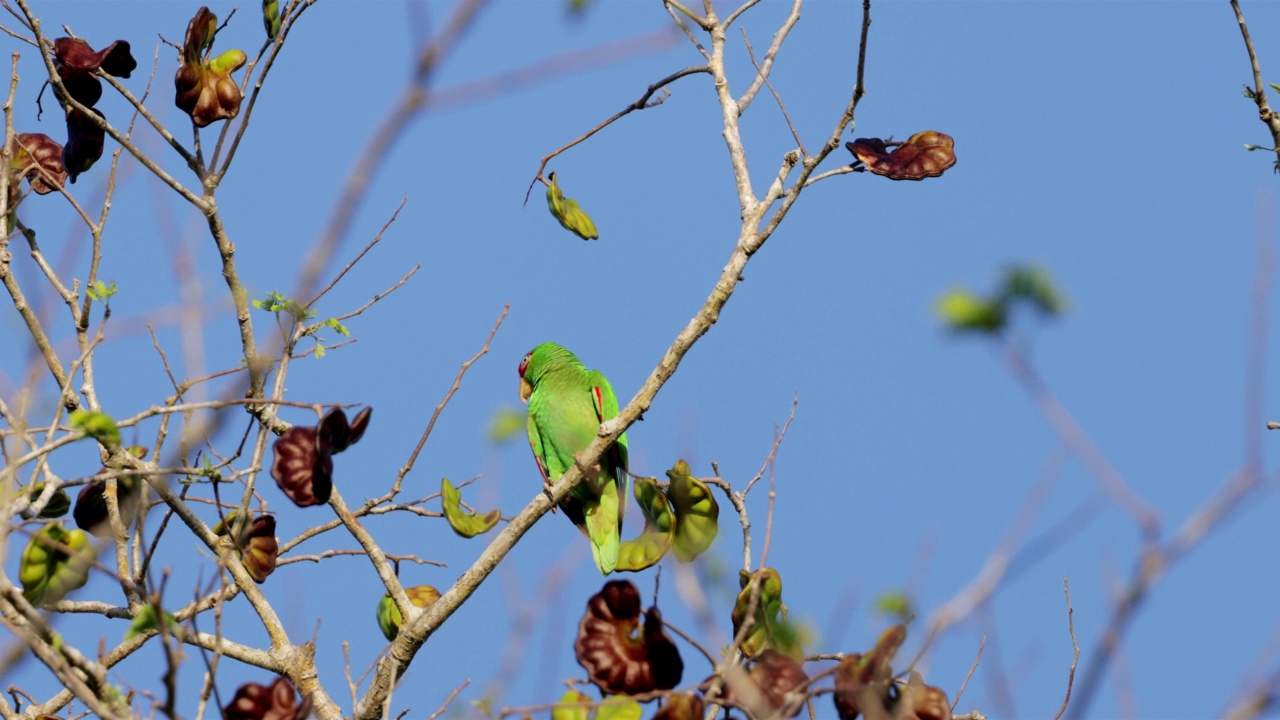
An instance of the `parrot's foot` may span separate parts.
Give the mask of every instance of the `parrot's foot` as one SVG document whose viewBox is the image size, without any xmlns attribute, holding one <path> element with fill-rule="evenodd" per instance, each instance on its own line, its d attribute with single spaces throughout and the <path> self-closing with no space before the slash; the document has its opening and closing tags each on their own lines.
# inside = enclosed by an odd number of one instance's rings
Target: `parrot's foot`
<svg viewBox="0 0 1280 720">
<path fill-rule="evenodd" d="M 548 499 L 553 501 L 552 491 L 553 483 L 548 479 L 544 479 L 543 488 L 544 493 Z M 555 513 L 556 511 L 556 507 L 553 505 L 550 512 Z"/>
</svg>

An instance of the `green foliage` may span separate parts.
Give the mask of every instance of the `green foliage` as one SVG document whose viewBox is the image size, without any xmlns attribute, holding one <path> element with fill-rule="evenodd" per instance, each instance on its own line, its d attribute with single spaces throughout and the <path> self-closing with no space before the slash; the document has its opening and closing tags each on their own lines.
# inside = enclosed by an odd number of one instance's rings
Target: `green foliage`
<svg viewBox="0 0 1280 720">
<path fill-rule="evenodd" d="M 93 283 L 86 288 L 86 294 L 91 298 L 98 301 L 104 301 L 118 293 L 117 287 L 114 281 L 108 283 L 98 280 Z"/>
<path fill-rule="evenodd" d="M 576 690 L 570 689 L 564 693 L 558 701 L 557 705 L 552 709 L 551 720 L 586 720 L 590 717 L 592 700 L 589 696 Z"/>
<path fill-rule="evenodd" d="M 971 332 L 993 335 L 1003 332 L 1014 309 L 1018 306 L 1027 306 L 1044 317 L 1057 317 L 1065 312 L 1067 301 L 1046 270 L 1035 266 L 1010 266 L 1005 269 L 996 292 L 984 297 L 970 290 L 962 288 L 950 290 L 939 299 L 935 308 L 939 316 L 951 330 L 958 333 Z"/>
<path fill-rule="evenodd" d="M 527 415 L 525 411 L 519 408 L 506 406 L 496 409 L 490 422 L 488 434 L 490 442 L 494 444 L 502 444 L 516 437 L 525 431 L 527 426 Z"/>
<path fill-rule="evenodd" d="M 949 328 L 956 332 L 966 332 L 970 331 L 995 334 L 1003 330 L 1006 321 L 1004 309 L 1001 305 L 982 299 L 970 291 L 963 289 L 954 289 L 945 293 L 936 306 L 936 311 Z"/>
<path fill-rule="evenodd" d="M 674 542 L 674 553 L 679 562 L 690 562 L 710 547 L 717 535 L 719 507 L 708 486 L 693 476 L 687 462 L 680 460 L 667 473 L 670 483 L 667 489 L 667 495 L 675 511 L 676 523 Z"/>
<path fill-rule="evenodd" d="M 639 703 L 627 696 L 616 695 L 608 697 L 599 705 L 594 720 L 641 720 L 643 711 Z"/>
<path fill-rule="evenodd" d="M 887 591 L 882 593 L 875 599 L 875 611 L 897 622 L 906 622 L 915 616 L 915 610 L 909 594 L 901 591 Z"/>
<path fill-rule="evenodd" d="M 124 641 L 151 631 L 159 631 L 157 607 L 153 604 L 147 604 L 141 608 L 133 620 L 124 636 Z M 163 614 L 169 634 L 180 639 L 183 630 L 174 615 L 166 611 Z"/>
<path fill-rule="evenodd" d="M 645 517 L 645 528 L 636 540 L 625 541 L 620 544 L 616 571 L 639 571 L 656 564 L 671 546 L 674 534 L 675 519 L 666 497 L 652 478 L 638 478 L 634 485 L 634 495 Z"/>
<path fill-rule="evenodd" d="M 22 554 L 19 571 L 24 597 L 34 605 L 39 606 L 56 602 L 72 591 L 81 587 L 87 582 L 89 570 L 97 557 L 96 548 L 91 544 L 88 534 L 81 530 L 65 530 L 59 522 L 51 522 L 34 534 Z"/>
<path fill-rule="evenodd" d="M 102 411 L 77 410 L 70 415 L 70 423 L 72 427 L 82 430 L 86 436 L 94 439 L 106 446 L 118 446 L 121 441 L 120 433 L 113 419 Z"/>
<path fill-rule="evenodd" d="M 461 508 L 461 493 L 447 478 L 443 478 L 441 492 L 443 512 L 451 527 L 455 533 L 464 538 L 470 538 L 488 531 L 494 527 L 500 518 L 499 509 L 494 509 L 482 516 L 473 511 L 468 511 Z"/>
<path fill-rule="evenodd" d="M 214 464 L 209 456 L 206 455 L 201 458 L 201 465 L 198 474 L 199 477 L 207 477 L 213 482 L 220 482 L 222 479 L 222 473 L 215 468 Z"/>
<path fill-rule="evenodd" d="M 291 319 L 293 323 L 302 323 L 318 315 L 316 310 L 307 308 L 296 300 L 290 298 L 273 289 L 264 299 L 252 301 L 253 307 L 276 315 L 278 323 L 284 316 Z M 315 343 L 314 353 L 316 358 L 323 358 L 326 352 L 325 339 L 317 333 L 327 327 L 343 337 L 350 337 L 350 331 L 334 316 L 304 328 L 302 335 L 313 339 Z"/>
<path fill-rule="evenodd" d="M 317 313 L 313 310 L 308 310 L 299 302 L 287 297 L 278 291 L 273 290 L 262 300 L 252 300 L 253 307 L 278 315 L 283 313 L 288 315 L 298 322 L 308 319 Z"/>
<path fill-rule="evenodd" d="M 1066 306 L 1066 300 L 1045 270 L 1034 266 L 1015 266 L 1006 269 L 1003 281 L 1002 297 L 1006 302 L 1023 301 L 1045 316 L 1054 317 L 1064 313 Z"/>
</svg>

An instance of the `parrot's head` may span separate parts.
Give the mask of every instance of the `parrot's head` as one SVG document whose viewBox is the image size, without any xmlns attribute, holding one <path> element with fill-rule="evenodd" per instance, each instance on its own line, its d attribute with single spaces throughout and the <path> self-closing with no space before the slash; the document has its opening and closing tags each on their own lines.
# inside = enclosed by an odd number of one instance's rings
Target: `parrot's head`
<svg viewBox="0 0 1280 720">
<path fill-rule="evenodd" d="M 533 391 L 533 386 L 530 380 L 526 379 L 526 373 L 533 355 L 533 351 L 531 351 L 524 356 L 519 365 L 518 370 L 520 378 L 520 384 L 519 395 L 522 402 L 526 404 Z"/>
</svg>

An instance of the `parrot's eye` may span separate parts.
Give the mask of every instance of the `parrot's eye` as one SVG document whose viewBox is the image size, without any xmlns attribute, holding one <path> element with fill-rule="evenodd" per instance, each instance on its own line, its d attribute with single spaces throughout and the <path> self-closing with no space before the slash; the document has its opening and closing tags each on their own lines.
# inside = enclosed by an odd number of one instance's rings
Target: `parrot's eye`
<svg viewBox="0 0 1280 720">
<path fill-rule="evenodd" d="M 518 368 L 519 376 L 523 378 L 532 355 L 532 352 L 526 354 L 520 363 Z"/>
</svg>

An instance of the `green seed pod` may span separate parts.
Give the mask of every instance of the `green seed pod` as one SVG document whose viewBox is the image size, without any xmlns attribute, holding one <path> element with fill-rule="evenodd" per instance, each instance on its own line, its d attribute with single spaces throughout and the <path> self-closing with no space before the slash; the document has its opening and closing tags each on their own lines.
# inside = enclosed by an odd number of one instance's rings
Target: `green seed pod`
<svg viewBox="0 0 1280 720">
<path fill-rule="evenodd" d="M 672 513 L 667 498 L 651 478 L 640 478 L 635 481 L 633 493 L 646 519 L 645 527 L 638 539 L 621 542 L 616 570 L 623 571 L 639 571 L 656 564 L 671 547 L 676 519 Z"/>
<path fill-rule="evenodd" d="M 54 519 L 64 516 L 70 510 L 71 502 L 68 494 L 59 487 L 54 493 L 38 516 L 43 519 Z M 37 482 L 28 495 L 32 503 L 39 499 L 45 488 L 45 483 Z"/>
<path fill-rule="evenodd" d="M 461 508 L 461 494 L 448 479 L 443 478 L 441 491 L 443 512 L 453 530 L 461 537 L 468 538 L 487 532 L 495 526 L 500 517 L 499 510 L 495 509 L 482 516 L 472 511 L 466 511 Z"/>
<path fill-rule="evenodd" d="M 87 582 L 89 569 L 97 558 L 97 550 L 90 542 L 88 534 L 81 530 L 65 530 L 59 522 L 51 522 L 33 536 L 23 552 L 19 570 L 19 577 L 22 584 L 24 597 L 34 605 L 39 606 L 56 602 L 72 591 L 81 587 Z"/>
<path fill-rule="evenodd" d="M 402 616 L 392 597 L 388 594 L 383 596 L 378 605 L 376 614 L 379 626 L 389 641 L 394 641 L 403 622 Z M 425 609 L 442 596 L 437 589 L 428 585 L 406 588 L 406 593 L 414 606 Z"/>
<path fill-rule="evenodd" d="M 666 473 L 671 482 L 666 492 L 675 510 L 676 524 L 674 543 L 674 554 L 680 562 L 689 562 L 708 549 L 717 536 L 719 507 L 707 485 L 691 475 L 690 467 L 684 460 L 680 460 Z"/>
</svg>

